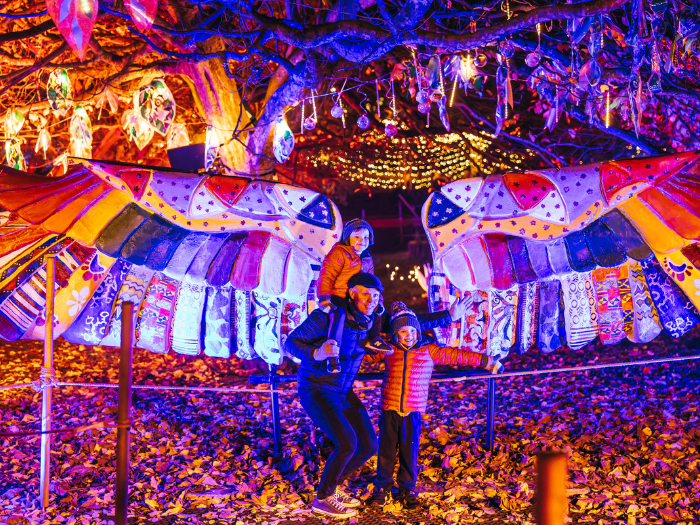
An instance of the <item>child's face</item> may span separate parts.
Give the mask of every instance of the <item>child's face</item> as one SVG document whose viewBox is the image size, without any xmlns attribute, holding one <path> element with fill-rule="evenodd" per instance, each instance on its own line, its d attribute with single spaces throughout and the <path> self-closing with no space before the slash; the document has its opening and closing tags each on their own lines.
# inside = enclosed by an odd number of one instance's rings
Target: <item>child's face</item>
<svg viewBox="0 0 700 525">
<path fill-rule="evenodd" d="M 360 254 L 368 248 L 369 244 L 369 231 L 365 228 L 360 228 L 352 232 L 348 239 L 349 245 L 353 250 L 356 254 Z"/>
<path fill-rule="evenodd" d="M 398 342 L 406 348 L 410 348 L 415 345 L 418 339 L 418 331 L 414 327 L 410 326 L 406 326 L 399 329 L 397 336 Z"/>
</svg>

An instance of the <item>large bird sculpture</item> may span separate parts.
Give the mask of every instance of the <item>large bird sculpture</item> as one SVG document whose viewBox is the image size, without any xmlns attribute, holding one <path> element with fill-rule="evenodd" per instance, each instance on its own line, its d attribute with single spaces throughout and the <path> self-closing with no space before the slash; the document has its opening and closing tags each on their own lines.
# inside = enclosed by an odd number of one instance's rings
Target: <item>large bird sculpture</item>
<svg viewBox="0 0 700 525">
<path fill-rule="evenodd" d="M 11 213 L 0 229 L 0 337 L 10 341 L 22 338 L 44 339 L 47 256 L 56 257 L 54 334 L 76 344 L 119 346 L 123 301 L 135 303 L 136 346 L 157 352 L 228 357 L 233 353 L 248 359 L 259 356 L 272 365 L 281 363 L 284 337 L 315 307 L 315 281 L 322 259 L 338 239 L 342 226 L 337 208 L 328 198 L 308 189 L 259 180 L 178 172 L 172 169 L 73 159 L 66 175 L 60 178 L 41 177 L 0 166 L 0 206 Z"/>
<path fill-rule="evenodd" d="M 563 346 L 580 349 L 598 337 L 605 344 L 615 344 L 626 338 L 635 342 L 648 342 L 663 330 L 678 338 L 700 321 L 700 191 L 700 151 L 651 158 L 640 158 L 533 172 L 515 173 L 454 181 L 433 192 L 423 206 L 422 219 L 433 252 L 434 269 L 429 282 L 429 305 L 432 311 L 445 308 L 458 297 L 469 294 L 475 299 L 465 317 L 436 332 L 439 342 L 490 354 L 505 356 L 513 347 L 522 353 L 534 346 L 547 353 Z"/>
</svg>

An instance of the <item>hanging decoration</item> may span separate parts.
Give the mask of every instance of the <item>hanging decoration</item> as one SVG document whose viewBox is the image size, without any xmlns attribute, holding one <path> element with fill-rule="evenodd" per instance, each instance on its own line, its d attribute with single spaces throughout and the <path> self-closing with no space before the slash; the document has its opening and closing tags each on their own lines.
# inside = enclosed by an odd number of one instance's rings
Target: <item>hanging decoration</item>
<svg viewBox="0 0 700 525">
<path fill-rule="evenodd" d="M 21 138 L 5 139 L 5 147 L 6 165 L 15 169 L 26 171 L 26 163 L 21 148 L 23 141 Z"/>
<path fill-rule="evenodd" d="M 541 48 L 541 25 L 539 22 L 536 26 L 537 35 L 538 39 L 538 44 L 536 50 L 532 52 L 528 53 L 525 59 L 526 65 L 529 67 L 534 68 L 538 66 L 540 62 L 542 57 Z"/>
<path fill-rule="evenodd" d="M 92 125 L 89 117 L 83 107 L 77 106 L 74 111 L 73 115 L 70 122 L 70 148 L 71 156 L 82 158 L 91 158 L 92 154 Z"/>
<path fill-rule="evenodd" d="M 133 140 L 139 150 L 143 150 L 151 141 L 155 133 L 152 127 L 144 119 L 140 117 L 136 110 L 130 109 L 123 113 L 121 121 L 123 128 L 126 132 L 130 142 Z"/>
<path fill-rule="evenodd" d="M 662 91 L 661 78 L 661 58 L 656 40 L 654 40 L 652 44 L 651 65 L 652 71 L 648 81 L 649 92 L 656 94 Z"/>
<path fill-rule="evenodd" d="M 392 118 L 390 122 L 385 125 L 385 134 L 389 137 L 395 136 L 398 130 L 395 123 L 396 115 L 396 103 L 394 87 L 394 80 L 392 75 L 390 80 L 391 102 Z"/>
<path fill-rule="evenodd" d="M 46 128 L 47 120 L 43 116 L 39 116 L 39 130 L 37 139 L 35 147 L 35 153 L 38 153 L 41 149 L 43 154 L 44 159 L 46 159 L 46 152 L 51 145 L 51 141 L 52 141 L 50 133 Z"/>
<path fill-rule="evenodd" d="M 25 122 L 25 118 L 24 114 L 15 108 L 10 108 L 5 115 L 4 124 L 5 139 L 11 139 L 16 138 L 19 132 L 22 128 Z"/>
<path fill-rule="evenodd" d="M 368 128 L 370 124 L 370 121 L 367 115 L 363 115 L 358 118 L 357 124 L 359 128 L 364 130 Z"/>
<path fill-rule="evenodd" d="M 173 95 L 165 83 L 163 79 L 155 79 L 149 83 L 143 86 L 134 94 L 134 108 L 140 117 L 145 120 L 152 129 L 165 137 L 174 120 L 175 116 L 175 103 Z"/>
<path fill-rule="evenodd" d="M 51 17 L 62 36 L 69 45 L 77 54 L 80 61 L 84 61 L 93 29 L 98 13 L 98 0 L 45 0 L 48 13 Z"/>
<path fill-rule="evenodd" d="M 311 90 L 312 100 L 312 104 L 313 114 L 304 120 L 303 121 L 303 125 L 306 130 L 310 131 L 315 129 L 317 121 L 317 111 L 315 101 L 315 90 Z M 303 104 L 302 107 L 303 109 Z"/>
<path fill-rule="evenodd" d="M 56 69 L 51 72 L 47 82 L 47 98 L 52 109 L 58 117 L 63 117 L 72 106 L 72 88 L 68 74 L 67 69 Z"/>
<path fill-rule="evenodd" d="M 508 117 L 508 106 L 513 107 L 513 102 L 510 78 L 510 71 L 506 64 L 507 60 L 503 55 L 499 54 L 498 59 L 499 65 L 496 72 L 497 98 L 497 103 L 495 115 L 496 119 L 496 128 L 494 132 L 494 136 L 499 136 L 503 123 Z"/>
<path fill-rule="evenodd" d="M 5 115 L 4 123 L 5 149 L 6 164 L 11 167 L 21 170 L 26 170 L 26 163 L 21 148 L 23 141 L 18 135 L 24 124 L 25 118 L 23 114 L 15 108 L 11 108 Z"/>
<path fill-rule="evenodd" d="M 342 104 L 342 94 L 346 84 L 347 84 L 347 78 L 346 78 L 340 91 L 335 98 L 334 105 L 331 110 L 331 115 L 335 118 L 341 118 L 344 130 L 346 126 L 344 110 Z"/>
<path fill-rule="evenodd" d="M 158 6 L 158 0 L 125 0 L 124 4 L 131 16 L 134 23 L 139 30 L 145 33 L 150 30 L 156 15 Z"/>
<path fill-rule="evenodd" d="M 118 110 L 119 102 L 118 98 L 109 88 L 105 88 L 97 100 L 96 107 L 99 111 L 98 116 L 98 121 L 101 117 L 102 111 L 105 101 L 109 106 L 109 110 L 110 114 L 114 113 Z"/>
<path fill-rule="evenodd" d="M 284 115 L 282 115 L 276 120 L 273 136 L 273 153 L 278 163 L 284 163 L 289 157 L 294 147 L 295 140 L 292 132 L 287 123 Z"/>
<path fill-rule="evenodd" d="M 167 148 L 172 149 L 189 145 L 190 141 L 186 126 L 184 123 L 174 123 L 171 127 L 166 139 Z"/>
<path fill-rule="evenodd" d="M 206 128 L 205 151 L 205 169 L 208 169 L 212 167 L 218 156 L 221 143 L 221 138 L 217 129 L 210 125 Z"/>
</svg>

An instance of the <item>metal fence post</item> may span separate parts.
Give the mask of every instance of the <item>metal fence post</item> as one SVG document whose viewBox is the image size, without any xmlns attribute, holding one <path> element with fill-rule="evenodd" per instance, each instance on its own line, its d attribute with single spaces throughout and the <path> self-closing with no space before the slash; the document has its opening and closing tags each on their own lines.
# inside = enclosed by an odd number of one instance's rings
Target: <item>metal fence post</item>
<svg viewBox="0 0 700 525">
<path fill-rule="evenodd" d="M 559 452 L 545 452 L 537 455 L 537 487 L 535 513 L 535 517 L 537 525 L 564 525 L 568 511 L 568 502 L 566 493 L 568 485 L 567 462 L 566 454 Z"/>
<path fill-rule="evenodd" d="M 269 363 L 269 379 L 271 394 L 271 404 L 272 420 L 275 454 L 278 458 L 281 456 L 281 432 L 279 408 L 279 394 L 275 392 L 277 384 L 276 379 L 276 366 Z"/>
<path fill-rule="evenodd" d="M 129 449 L 130 439 L 132 384 L 133 336 L 133 303 L 125 301 L 122 305 L 122 326 L 119 371 L 118 407 L 117 424 L 116 471 L 115 517 L 115 525 L 127 525 L 128 505 L 128 484 L 130 453 Z"/>
<path fill-rule="evenodd" d="M 495 406 L 495 378 L 488 378 L 487 403 L 487 429 L 486 444 L 489 451 L 493 451 L 494 439 L 494 428 Z"/>
<path fill-rule="evenodd" d="M 46 262 L 46 293 L 44 351 L 44 360 L 41 373 L 42 393 L 42 407 L 41 432 L 51 431 L 52 403 L 52 386 L 43 383 L 54 378 L 53 361 L 53 326 L 55 282 L 55 256 L 48 256 Z M 40 449 L 40 493 L 39 497 L 42 508 L 48 507 L 50 494 L 49 485 L 51 475 L 50 468 L 50 452 L 52 440 L 51 434 L 41 434 Z"/>
</svg>

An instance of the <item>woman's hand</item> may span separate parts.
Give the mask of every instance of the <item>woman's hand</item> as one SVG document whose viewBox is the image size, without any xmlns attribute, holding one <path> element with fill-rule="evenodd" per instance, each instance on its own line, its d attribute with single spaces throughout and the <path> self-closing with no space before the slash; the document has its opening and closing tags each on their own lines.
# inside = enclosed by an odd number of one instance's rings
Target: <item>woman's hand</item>
<svg viewBox="0 0 700 525">
<path fill-rule="evenodd" d="M 452 305 L 449 310 L 450 315 L 453 321 L 455 321 L 462 318 L 467 309 L 472 305 L 473 299 L 471 295 L 470 295 L 459 298 Z"/>
</svg>

